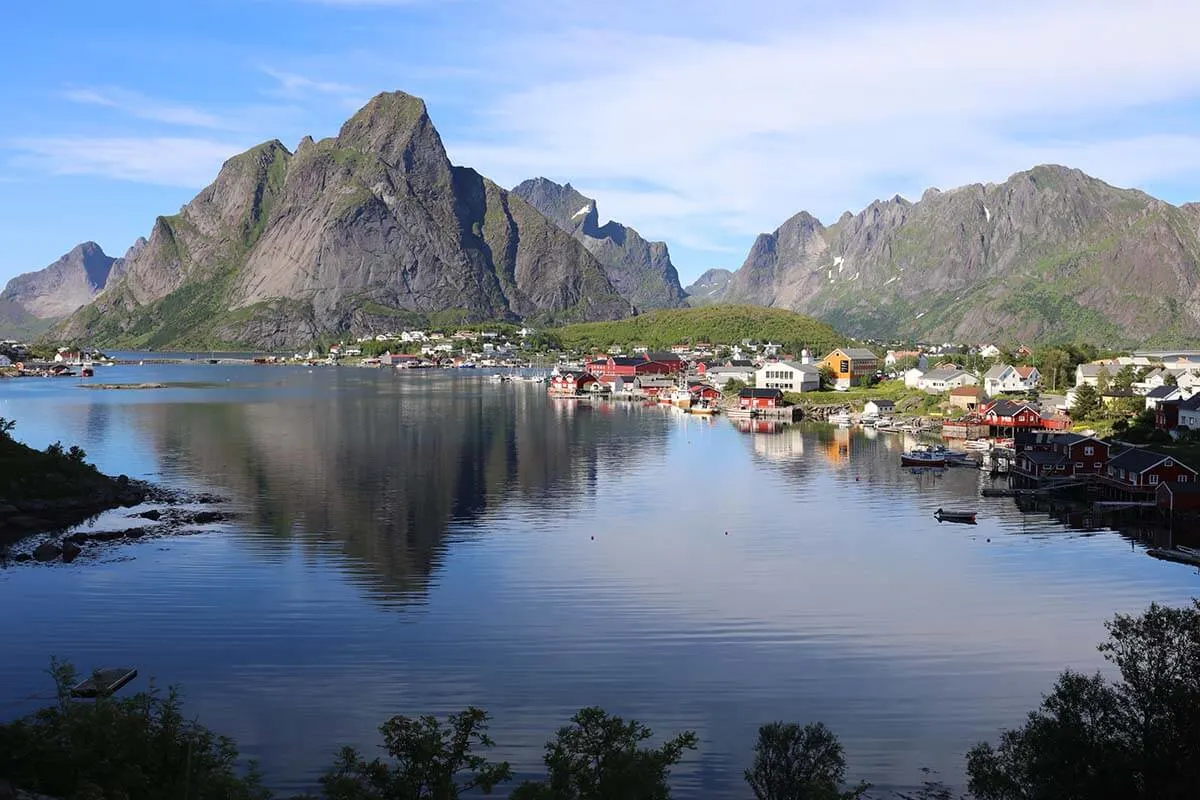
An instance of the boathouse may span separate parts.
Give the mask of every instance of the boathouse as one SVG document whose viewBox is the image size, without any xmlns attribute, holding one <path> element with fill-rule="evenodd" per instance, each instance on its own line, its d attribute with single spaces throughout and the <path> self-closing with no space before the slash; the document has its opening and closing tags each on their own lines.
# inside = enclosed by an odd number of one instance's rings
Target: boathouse
<svg viewBox="0 0 1200 800">
<path fill-rule="evenodd" d="M 1110 497 L 1120 500 L 1141 501 L 1153 500 L 1158 487 L 1163 483 L 1194 483 L 1198 472 L 1171 456 L 1139 448 L 1130 448 L 1122 452 L 1112 455 L 1100 480 Z"/>
<path fill-rule="evenodd" d="M 689 392 L 694 399 L 701 400 L 715 401 L 720 399 L 722 395 L 721 391 L 714 387 L 706 383 L 696 382 L 689 383 Z"/>
<path fill-rule="evenodd" d="M 1165 512 L 1174 513 L 1195 513 L 1200 512 L 1200 483 L 1190 482 L 1181 483 L 1177 482 L 1165 482 L 1159 484 L 1156 491 L 1156 501 L 1159 509 Z"/>
<path fill-rule="evenodd" d="M 864 416 L 879 418 L 894 415 L 896 409 L 894 401 L 883 399 L 870 399 L 864 405 L 863 412 Z"/>
<path fill-rule="evenodd" d="M 743 388 L 739 394 L 739 409 L 772 409 L 781 407 L 783 403 L 783 392 L 779 389 L 757 388 Z"/>
<path fill-rule="evenodd" d="M 566 371 L 552 377 L 549 392 L 555 395 L 574 396 L 589 390 L 591 386 L 597 383 L 597 379 L 592 373 L 577 371 Z"/>
<path fill-rule="evenodd" d="M 971 385 L 956 387 L 949 392 L 949 404 L 952 409 L 956 408 L 968 412 L 973 412 L 977 410 L 984 404 L 986 395 L 980 387 Z"/>
</svg>

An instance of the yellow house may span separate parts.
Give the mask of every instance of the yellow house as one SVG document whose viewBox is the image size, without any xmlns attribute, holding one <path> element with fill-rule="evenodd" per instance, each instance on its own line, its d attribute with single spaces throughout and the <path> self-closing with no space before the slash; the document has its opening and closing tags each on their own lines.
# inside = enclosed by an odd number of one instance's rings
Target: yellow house
<svg viewBox="0 0 1200 800">
<path fill-rule="evenodd" d="M 820 366 L 831 370 L 835 379 L 835 387 L 840 388 L 846 388 L 863 383 L 878 370 L 878 358 L 873 352 L 865 348 L 837 348 L 824 357 Z"/>
</svg>

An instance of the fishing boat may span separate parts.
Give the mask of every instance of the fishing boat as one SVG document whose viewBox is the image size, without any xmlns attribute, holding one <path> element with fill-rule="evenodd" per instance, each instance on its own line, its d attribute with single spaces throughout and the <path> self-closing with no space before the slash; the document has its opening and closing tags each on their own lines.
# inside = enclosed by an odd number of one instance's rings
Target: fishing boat
<svg viewBox="0 0 1200 800">
<path fill-rule="evenodd" d="M 933 516 L 940 522 L 952 522 L 970 524 L 975 524 L 976 520 L 977 512 L 973 511 L 958 509 L 946 509 L 938 508 Z"/>
<path fill-rule="evenodd" d="M 901 454 L 901 466 L 926 467 L 944 467 L 948 463 L 944 454 L 935 451 L 927 447 L 918 447 Z"/>
<path fill-rule="evenodd" d="M 852 419 L 850 413 L 845 411 L 832 414 L 827 417 L 827 422 L 841 426 L 850 426 Z"/>
</svg>

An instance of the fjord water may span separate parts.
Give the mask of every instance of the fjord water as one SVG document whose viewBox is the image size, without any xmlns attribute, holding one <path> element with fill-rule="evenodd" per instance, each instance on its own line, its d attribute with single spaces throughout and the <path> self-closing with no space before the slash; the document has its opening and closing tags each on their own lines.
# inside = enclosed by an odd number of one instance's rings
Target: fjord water
<svg viewBox="0 0 1200 800">
<path fill-rule="evenodd" d="M 542 744 L 577 708 L 592 704 L 646 722 L 660 734 L 694 728 L 702 745 L 674 774 L 680 798 L 745 797 L 742 779 L 758 724 L 771 720 L 824 721 L 843 738 L 852 776 L 886 786 L 919 784 L 922 766 L 960 783 L 965 749 L 1022 720 L 1063 667 L 1091 671 L 1104 665 L 1095 647 L 1114 611 L 1138 612 L 1152 601 L 1180 604 L 1200 591 L 1195 569 L 1156 561 L 1118 533 L 1074 531 L 1042 514 L 1021 514 L 1008 499 L 979 499 L 979 471 L 915 474 L 897 466 L 902 439 L 817 427 L 751 435 L 730 424 L 632 404 L 575 404 L 549 399 L 537 384 L 488 384 L 481 373 L 150 364 L 101 369 L 96 381 L 169 384 L 164 390 L 106 391 L 80 388 L 74 380 L 9 380 L 0 385 L 0 416 L 18 420 L 17 436 L 30 444 L 80 443 L 100 469 L 227 496 L 245 517 L 204 534 L 105 548 L 72 564 L 0 569 L 0 718 L 26 713 L 48 694 L 48 657 L 68 657 L 82 668 L 129 663 L 160 684 L 182 683 L 188 710 L 260 761 L 270 784 L 286 791 L 308 788 L 341 743 L 373 747 L 375 726 L 392 714 L 443 714 L 478 704 L 494 714 L 495 753 L 526 773 L 539 767 Z M 937 524 L 933 509 L 957 504 L 980 509 L 979 526 Z"/>
</svg>

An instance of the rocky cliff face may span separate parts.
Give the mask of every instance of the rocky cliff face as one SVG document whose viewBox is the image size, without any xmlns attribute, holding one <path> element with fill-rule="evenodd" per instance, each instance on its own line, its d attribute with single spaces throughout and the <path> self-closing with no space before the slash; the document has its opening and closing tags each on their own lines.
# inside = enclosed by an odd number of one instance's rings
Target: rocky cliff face
<svg viewBox="0 0 1200 800">
<path fill-rule="evenodd" d="M 88 241 L 75 247 L 52 264 L 40 270 L 24 274 L 12 279 L 0 295 L 0 336 L 20 338 L 45 330 L 54 321 L 65 317 L 91 301 L 105 288 L 114 267 L 120 260 L 107 256 L 98 244 Z"/>
<path fill-rule="evenodd" d="M 727 296 L 734 273 L 729 270 L 720 268 L 715 268 L 706 271 L 697 278 L 695 282 L 685 288 L 689 305 L 698 306 L 723 302 Z"/>
<path fill-rule="evenodd" d="M 1042 166 L 1015 175 L 1000 185 L 971 185 L 943 192 L 931 188 L 916 204 L 898 197 L 876 203 L 827 227 L 806 213 L 798 214 L 773 233 L 761 235 L 729 285 L 728 299 L 788 308 L 821 317 L 851 335 L 965 341 L 1088 340 L 1107 344 L 1178 343 L 1200 335 L 1200 212 L 1195 205 L 1176 207 L 1137 191 L 1114 188 L 1079 171 L 1057 166 Z"/>
<path fill-rule="evenodd" d="M 524 182 L 513 188 L 512 193 L 522 198 L 560 228 L 575 237 L 603 265 L 606 275 L 618 292 L 638 309 L 669 308 L 683 306 L 686 298 L 665 243 L 646 241 L 633 229 L 612 221 L 600 226 L 596 201 L 583 195 L 568 184 L 560 185 L 545 178 L 536 178 Z"/>
<path fill-rule="evenodd" d="M 149 239 L 131 253 L 118 278 L 103 295 L 54 331 L 59 338 L 155 347 L 224 343 L 281 348 L 326 336 L 391 329 L 416 315 L 447 313 L 462 319 L 531 318 L 548 321 L 614 319 L 629 313 L 629 304 L 613 289 L 598 261 L 580 244 L 524 202 L 471 170 L 451 165 L 422 100 L 399 92 L 379 95 L 345 123 L 337 137 L 316 142 L 306 137 L 294 154 L 275 140 L 228 160 L 215 180 L 175 216 L 158 218 Z"/>
</svg>

